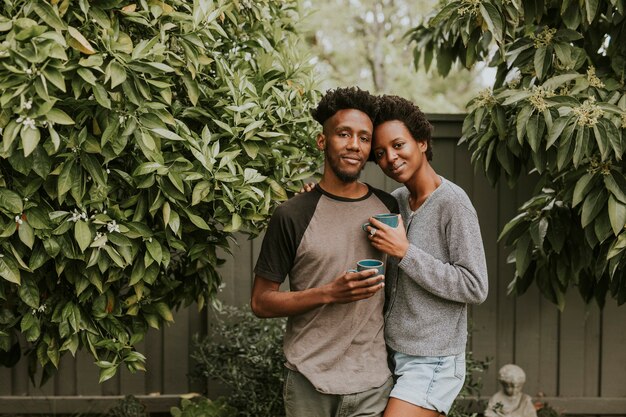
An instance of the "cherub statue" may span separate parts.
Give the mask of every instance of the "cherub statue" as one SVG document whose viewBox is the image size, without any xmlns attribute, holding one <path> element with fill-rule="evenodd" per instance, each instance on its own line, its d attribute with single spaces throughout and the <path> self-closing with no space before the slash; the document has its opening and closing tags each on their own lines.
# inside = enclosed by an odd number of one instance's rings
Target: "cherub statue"
<svg viewBox="0 0 626 417">
<path fill-rule="evenodd" d="M 499 369 L 498 378 L 502 388 L 490 398 L 487 408 L 484 414 L 485 417 L 537 417 L 536 411 L 530 396 L 521 392 L 526 379 L 525 373 L 519 366 L 512 364 L 508 364 Z"/>
</svg>

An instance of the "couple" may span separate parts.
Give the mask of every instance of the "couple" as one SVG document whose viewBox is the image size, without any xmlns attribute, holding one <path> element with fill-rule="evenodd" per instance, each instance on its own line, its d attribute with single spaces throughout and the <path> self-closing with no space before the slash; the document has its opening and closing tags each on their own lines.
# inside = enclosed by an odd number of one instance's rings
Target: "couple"
<svg viewBox="0 0 626 417">
<path fill-rule="evenodd" d="M 379 416 L 390 417 L 435 416 L 447 413 L 465 381 L 466 305 L 482 303 L 487 296 L 487 269 L 476 212 L 466 194 L 456 185 L 436 174 L 431 165 L 431 126 L 421 111 L 409 101 L 396 96 L 375 97 L 357 88 L 341 88 L 327 92 L 312 115 L 323 127 L 315 142 L 325 156 L 323 177 L 312 191 L 295 196 L 277 208 L 270 222 L 256 266 L 251 306 L 258 317 L 288 317 L 285 339 L 286 373 L 283 392 L 287 417 L 334 417 Z M 405 185 L 390 195 L 357 180 L 368 159 L 376 161 L 386 175 Z M 387 255 L 386 278 L 372 270 L 349 272 L 359 259 L 383 259 Z M 374 214 L 399 211 L 401 216 L 398 228 L 392 228 L 372 218 Z M 290 291 L 283 292 L 278 289 L 288 274 Z M 368 221 L 375 227 L 364 233 L 360 226 Z"/>
</svg>

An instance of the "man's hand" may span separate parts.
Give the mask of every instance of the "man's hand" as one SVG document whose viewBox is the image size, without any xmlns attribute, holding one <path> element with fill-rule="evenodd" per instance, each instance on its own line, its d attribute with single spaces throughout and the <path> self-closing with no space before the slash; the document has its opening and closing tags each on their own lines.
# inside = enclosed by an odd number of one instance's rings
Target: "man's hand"
<svg viewBox="0 0 626 417">
<path fill-rule="evenodd" d="M 347 303 L 366 299 L 371 297 L 384 287 L 384 275 L 376 275 L 377 271 L 375 268 L 358 272 L 347 272 L 341 275 L 331 282 L 320 288 L 328 298 L 326 303 Z"/>
<path fill-rule="evenodd" d="M 257 275 L 255 278 L 252 291 L 251 304 L 252 311 L 259 317 L 281 317 L 298 315 L 327 304 L 338 303 L 348 303 L 368 298 L 372 296 L 384 287 L 384 275 L 375 276 L 377 269 L 371 269 L 359 272 L 346 272 L 324 286 L 311 288 L 300 291 L 279 291 L 280 283 L 269 280 Z"/>
</svg>

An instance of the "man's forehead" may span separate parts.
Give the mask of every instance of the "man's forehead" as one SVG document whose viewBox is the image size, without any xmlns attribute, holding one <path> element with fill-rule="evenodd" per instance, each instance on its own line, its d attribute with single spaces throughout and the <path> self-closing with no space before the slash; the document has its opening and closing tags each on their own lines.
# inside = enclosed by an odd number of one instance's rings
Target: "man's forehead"
<svg viewBox="0 0 626 417">
<path fill-rule="evenodd" d="M 363 111 L 356 109 L 343 109 L 338 111 L 325 122 L 325 127 L 331 127 L 336 128 L 341 126 L 361 130 L 365 130 L 371 132 L 373 128 L 373 123 L 369 116 Z"/>
</svg>

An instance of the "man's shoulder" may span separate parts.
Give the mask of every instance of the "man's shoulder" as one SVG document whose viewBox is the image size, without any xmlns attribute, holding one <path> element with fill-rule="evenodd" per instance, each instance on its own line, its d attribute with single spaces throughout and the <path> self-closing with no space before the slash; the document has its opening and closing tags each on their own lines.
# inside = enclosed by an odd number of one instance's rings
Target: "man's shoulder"
<svg viewBox="0 0 626 417">
<path fill-rule="evenodd" d="M 286 218 L 293 217 L 298 217 L 303 215 L 309 211 L 314 211 L 317 204 L 321 196 L 321 194 L 315 190 L 308 192 L 306 192 L 295 195 L 282 203 L 275 209 L 273 216 Z"/>
</svg>

